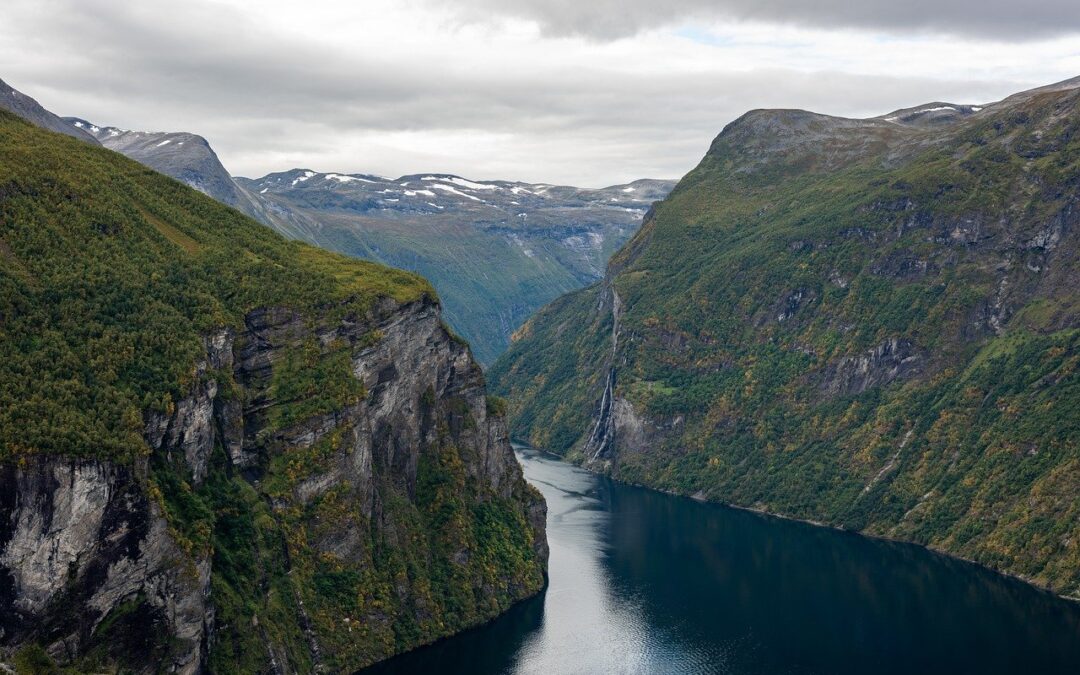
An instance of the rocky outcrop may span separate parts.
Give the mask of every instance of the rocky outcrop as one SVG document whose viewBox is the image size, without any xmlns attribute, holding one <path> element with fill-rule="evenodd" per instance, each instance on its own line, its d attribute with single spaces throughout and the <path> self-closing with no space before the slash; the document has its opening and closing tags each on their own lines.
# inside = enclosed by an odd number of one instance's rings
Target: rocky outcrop
<svg viewBox="0 0 1080 675">
<path fill-rule="evenodd" d="M 821 386 L 825 393 L 831 396 L 847 396 L 860 394 L 875 386 L 882 386 L 914 376 L 919 372 L 923 359 L 911 340 L 895 337 L 884 341 L 861 355 L 842 358 L 827 367 L 823 375 Z"/>
<path fill-rule="evenodd" d="M 0 466 L 0 482 L 4 487 L 0 512 L 0 638 L 5 644 L 40 643 L 57 662 L 69 662 L 96 646 L 118 638 L 120 645 L 138 643 L 159 649 L 158 662 L 138 664 L 138 672 L 196 673 L 203 666 L 205 638 L 213 616 L 209 603 L 210 560 L 204 556 L 191 556 L 176 544 L 161 509 L 145 492 L 145 460 L 132 468 L 98 461 L 39 456 L 19 466 Z M 125 623 L 133 600 L 137 602 L 148 622 Z M 141 634 L 119 636 L 97 630 L 105 623 Z M 138 663 L 138 654 L 119 656 L 132 656 L 132 665 Z"/>
<path fill-rule="evenodd" d="M 399 498 L 417 504 L 430 498 L 419 485 L 418 470 L 432 456 L 451 451 L 462 468 L 469 501 L 500 500 L 526 526 L 533 568 L 522 579 L 489 579 L 490 607 L 502 607 L 539 590 L 547 554 L 544 501 L 526 485 L 510 446 L 503 416 L 490 412 L 482 373 L 466 346 L 451 336 L 441 322 L 438 305 L 427 299 L 402 306 L 384 298 L 365 316 L 308 316 L 278 307 L 249 312 L 241 330 L 221 329 L 204 336 L 205 355 L 195 367 L 189 392 L 161 410 L 145 413 L 145 438 L 151 454 L 130 465 L 60 457 L 39 457 L 0 470 L 0 644 L 40 643 L 57 662 L 76 664 L 95 648 L 110 653 L 109 635 L 132 616 L 145 635 L 131 653 L 107 656 L 105 661 L 127 659 L 146 672 L 198 673 L 209 663 L 211 646 L 230 638 L 215 633 L 215 601 L 209 594 L 213 555 L 247 555 L 242 551 L 211 550 L 209 540 L 193 543 L 200 526 L 171 521 L 185 518 L 166 477 L 175 470 L 180 492 L 203 495 L 211 471 L 224 471 L 256 488 L 272 505 L 271 516 L 282 533 L 286 564 L 299 580 L 318 564 L 382 575 L 374 545 L 418 549 L 422 557 L 440 554 L 415 541 L 417 534 L 395 514 Z M 335 617 L 322 624 L 303 609 L 309 588 L 295 588 L 294 629 L 303 631 L 308 655 L 289 654 L 291 647 L 267 638 L 268 670 L 275 672 L 355 668 L 402 649 L 391 645 L 341 657 L 334 652 L 337 626 L 368 630 L 348 607 L 320 607 L 320 614 Z M 372 629 L 392 634 L 398 620 L 446 625 L 441 635 L 463 627 L 439 615 L 406 584 L 394 590 L 402 609 L 396 612 L 385 606 L 368 614 Z M 353 382 L 347 399 L 325 401 L 326 391 L 285 386 L 284 377 L 304 378 L 311 372 L 332 374 Z M 460 563 L 477 554 L 466 540 L 448 554 Z M 492 616 L 478 610 L 474 622 Z M 341 504 L 330 516 L 326 503 Z M 253 587 L 269 582 L 250 578 Z"/>
</svg>

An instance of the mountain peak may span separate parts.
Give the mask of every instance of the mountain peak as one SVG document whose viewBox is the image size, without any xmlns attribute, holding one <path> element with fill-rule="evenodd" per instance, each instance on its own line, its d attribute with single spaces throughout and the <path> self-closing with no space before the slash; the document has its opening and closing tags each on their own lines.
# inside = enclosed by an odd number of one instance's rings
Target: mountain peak
<svg viewBox="0 0 1080 675">
<path fill-rule="evenodd" d="M 60 121 L 69 129 L 88 136 L 105 147 L 125 155 L 178 180 L 226 204 L 250 213 L 247 202 L 239 192 L 232 179 L 205 138 L 188 132 L 154 132 L 134 131 L 112 126 L 99 125 L 79 117 L 67 117 Z"/>
</svg>

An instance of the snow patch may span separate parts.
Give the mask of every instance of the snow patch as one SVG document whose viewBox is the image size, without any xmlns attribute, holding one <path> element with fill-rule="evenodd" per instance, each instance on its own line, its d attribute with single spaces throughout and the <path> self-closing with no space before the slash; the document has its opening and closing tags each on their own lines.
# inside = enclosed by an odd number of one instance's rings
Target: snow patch
<svg viewBox="0 0 1080 675">
<path fill-rule="evenodd" d="M 478 183 L 458 177 L 452 177 L 442 178 L 435 176 L 425 176 L 420 179 L 424 181 L 440 181 L 446 183 L 451 183 L 460 187 L 477 190 L 497 190 L 502 189 L 497 186 L 488 184 Z"/>
<path fill-rule="evenodd" d="M 361 177 L 330 173 L 332 174 L 326 174 L 325 178 L 328 180 L 334 180 L 340 183 L 346 183 L 355 181 L 359 181 L 368 183 L 372 183 L 376 182 Z"/>
<path fill-rule="evenodd" d="M 439 184 L 432 185 L 432 188 L 437 189 L 473 200 L 479 202 L 483 202 L 484 200 L 460 191 L 451 186 L 439 183 Z"/>
<path fill-rule="evenodd" d="M 316 175 L 313 171 L 305 171 L 303 175 L 297 178 L 292 181 L 291 185 L 294 186 L 298 183 L 303 182 L 307 180 Z"/>
<path fill-rule="evenodd" d="M 570 249 L 584 252 L 601 249 L 604 239 L 602 234 L 594 232 L 589 232 L 582 235 L 580 234 L 572 235 L 563 239 L 563 243 Z"/>
<path fill-rule="evenodd" d="M 170 143 L 172 139 L 166 139 L 156 145 L 155 147 L 161 147 Z"/>
</svg>

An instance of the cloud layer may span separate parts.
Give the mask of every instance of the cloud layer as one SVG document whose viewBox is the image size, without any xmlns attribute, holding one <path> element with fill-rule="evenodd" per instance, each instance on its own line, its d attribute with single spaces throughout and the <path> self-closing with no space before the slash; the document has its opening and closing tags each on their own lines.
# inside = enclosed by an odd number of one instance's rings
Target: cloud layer
<svg viewBox="0 0 1080 675">
<path fill-rule="evenodd" d="M 823 28 L 846 28 L 867 29 L 894 34 L 919 32 L 1025 41 L 1072 33 L 1080 29 L 1080 4 L 1072 0 L 905 0 L 669 0 L 662 2 L 647 0 L 457 0 L 456 5 L 470 21 L 485 21 L 497 16 L 511 16 L 535 21 L 547 32 L 554 35 L 580 35 L 603 39 L 626 37 L 659 27 L 697 21 L 752 21 Z"/>
<path fill-rule="evenodd" d="M 845 27 L 856 19 L 807 19 L 746 13 L 738 24 L 717 23 L 698 1 L 675 2 L 669 19 L 657 18 L 650 5 L 618 2 L 627 14 L 603 29 L 588 17 L 596 3 L 500 4 L 500 11 L 485 11 L 487 0 L 465 0 L 471 9 L 426 0 L 308 1 L 189 0 L 180 11 L 173 2 L 84 0 L 8 0 L 0 30 L 0 77 L 56 112 L 132 129 L 193 131 L 207 137 L 232 172 L 252 176 L 296 167 L 389 175 L 442 170 L 477 178 L 501 178 L 598 186 L 643 177 L 679 177 L 695 164 L 721 127 L 750 107 L 797 107 L 846 116 L 868 116 L 932 100 L 986 102 L 1023 88 L 1080 74 L 1080 46 L 1075 33 L 1020 42 L 978 38 L 943 38 L 915 29 L 905 35 Z M 991 11 L 995 3 L 970 3 L 971 11 Z M 1059 29 L 1077 12 L 1066 7 Z M 783 7 L 775 0 L 760 7 Z"/>
</svg>

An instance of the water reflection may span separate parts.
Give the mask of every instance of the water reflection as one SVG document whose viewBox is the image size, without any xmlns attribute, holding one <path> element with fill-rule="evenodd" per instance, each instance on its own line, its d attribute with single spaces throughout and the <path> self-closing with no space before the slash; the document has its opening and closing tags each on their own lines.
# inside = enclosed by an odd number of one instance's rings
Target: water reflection
<svg viewBox="0 0 1080 675">
<path fill-rule="evenodd" d="M 607 481 L 527 449 L 520 454 L 527 478 L 543 492 L 549 503 L 550 585 L 544 596 L 523 604 L 489 625 L 381 665 L 371 673 L 929 673 L 934 672 L 1031 673 L 1080 673 L 1080 608 L 1023 584 L 923 550 L 695 502 Z"/>
</svg>

